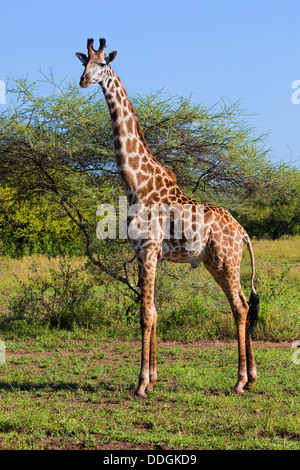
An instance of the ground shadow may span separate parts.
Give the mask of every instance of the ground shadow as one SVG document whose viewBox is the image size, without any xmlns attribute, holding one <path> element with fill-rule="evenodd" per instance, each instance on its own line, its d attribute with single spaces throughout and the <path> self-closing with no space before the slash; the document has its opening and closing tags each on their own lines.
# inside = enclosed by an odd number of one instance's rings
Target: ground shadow
<svg viewBox="0 0 300 470">
<path fill-rule="evenodd" d="M 117 390 L 116 388 L 107 383 L 103 381 L 98 382 L 94 387 L 90 385 L 86 386 L 76 382 L 48 382 L 41 384 L 36 384 L 32 382 L 28 381 L 21 382 L 13 381 L 11 382 L 0 382 L 0 391 L 16 392 L 16 390 L 25 391 L 35 391 L 33 392 L 50 391 L 54 392 L 61 391 L 72 391 L 76 392 L 78 390 L 95 393 L 100 390 L 104 390 L 113 392 Z"/>
</svg>

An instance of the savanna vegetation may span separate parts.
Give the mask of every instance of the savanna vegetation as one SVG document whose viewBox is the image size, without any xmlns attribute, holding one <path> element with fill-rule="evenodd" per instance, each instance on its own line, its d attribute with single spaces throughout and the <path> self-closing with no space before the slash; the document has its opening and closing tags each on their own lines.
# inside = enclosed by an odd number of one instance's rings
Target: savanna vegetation
<svg viewBox="0 0 300 470">
<path fill-rule="evenodd" d="M 299 449 L 299 366 L 293 362 L 291 345 L 299 336 L 300 300 L 299 250 L 300 240 L 299 168 L 287 163 L 274 164 L 264 136 L 248 125 L 246 115 L 239 105 L 223 101 L 212 109 L 193 103 L 192 98 L 172 97 L 163 92 L 133 97 L 133 103 L 150 148 L 157 159 L 176 174 L 179 186 L 193 199 L 225 206 L 246 229 L 252 238 L 256 261 L 256 287 L 261 299 L 259 318 L 255 334 L 255 351 L 260 379 L 256 388 L 243 399 L 228 395 L 236 374 L 237 354 L 235 346 L 236 331 L 229 306 L 224 295 L 203 267 L 193 270 L 184 265 L 160 265 L 157 272 L 159 361 L 160 382 L 145 406 L 132 398 L 139 365 L 139 297 L 135 259 L 125 240 L 101 240 L 96 237 L 97 205 L 108 202 L 118 208 L 118 197 L 123 195 L 113 156 L 110 117 L 100 90 L 94 89 L 86 96 L 74 84 L 56 83 L 51 75 L 34 84 L 23 78 L 10 83 L 11 102 L 0 118 L 0 337 L 7 347 L 7 365 L 0 365 L 0 447 L 13 449 L 52 448 L 136 448 L 151 449 L 240 448 Z M 240 280 L 244 290 L 249 297 L 251 268 L 248 254 L 245 249 Z M 261 341 L 281 343 L 272 347 Z"/>
<path fill-rule="evenodd" d="M 71 332 L 63 330 L 41 331 L 36 338 L 22 337 L 17 340 L 7 340 L 7 366 L 0 365 L 0 449 L 147 449 L 159 452 L 170 449 L 256 449 L 299 450 L 299 367 L 292 362 L 292 349 L 286 344 L 255 342 L 255 353 L 259 376 L 254 389 L 242 398 L 229 393 L 236 374 L 236 344 L 220 342 L 192 343 L 160 342 L 158 348 L 159 381 L 154 391 L 143 402 L 133 397 L 140 364 L 140 341 L 105 341 L 97 332 L 79 330 Z M 98 462 L 102 456 L 97 455 Z"/>
<path fill-rule="evenodd" d="M 0 285 L 0 326 L 3 334 L 17 336 L 36 336 L 44 329 L 63 329 L 72 331 L 79 327 L 86 329 L 97 329 L 103 338 L 136 339 L 140 337 L 139 314 L 139 305 L 136 295 L 121 282 L 110 282 L 110 276 L 93 268 L 87 257 L 32 255 L 18 259 L 3 257 L 0 261 L 0 269 L 3 274 Z M 158 266 L 157 277 L 157 302 L 159 314 L 158 327 L 158 337 L 162 340 L 181 340 L 181 341 L 234 339 L 236 334 L 234 323 L 229 305 L 224 295 L 204 267 L 193 270 L 187 265 L 168 265 Z M 298 338 L 300 323 L 300 310 L 299 295 L 300 287 L 299 264 L 299 248 L 300 236 L 288 239 L 272 240 L 261 240 L 254 242 L 257 268 L 256 286 L 261 298 L 261 305 L 259 319 L 255 334 L 256 339 L 272 341 L 292 341 Z M 250 289 L 251 264 L 248 254 L 245 249 L 241 273 L 241 278 L 244 291 L 249 297 Z M 129 265 L 130 279 L 136 279 L 137 273 L 134 265 Z"/>
<path fill-rule="evenodd" d="M 76 324 L 80 326 L 113 324 L 115 317 L 124 319 L 126 325 L 138 324 L 138 295 L 136 265 L 125 239 L 100 239 L 96 237 L 97 207 L 104 203 L 114 204 L 118 212 L 118 196 L 123 195 L 114 160 L 110 117 L 99 86 L 86 96 L 73 84 L 56 84 L 52 75 L 32 84 L 26 79 L 12 81 L 10 87 L 11 103 L 0 117 L 0 250 L 3 266 L 11 259 L 18 263 L 25 256 L 41 255 L 33 260 L 23 285 L 15 285 L 12 296 L 3 295 L 10 315 L 2 320 L 6 328 L 16 324 L 11 318 L 28 318 L 29 323 L 41 323 L 56 328 L 71 328 Z M 260 136 L 247 123 L 245 114 L 238 105 L 223 101 L 212 109 L 193 103 L 191 98 L 171 97 L 161 92 L 133 98 L 133 104 L 150 147 L 156 158 L 177 175 L 179 185 L 187 194 L 200 201 L 220 204 L 228 209 L 256 240 L 255 245 L 258 272 L 256 284 L 262 299 L 260 322 L 257 333 L 261 339 L 288 339 L 297 335 L 298 289 L 297 265 L 299 260 L 300 210 L 299 197 L 300 177 L 299 168 L 285 163 L 272 164 L 271 153 L 265 146 L 266 136 Z M 203 270 L 191 273 L 183 266 L 162 266 L 158 272 L 159 300 L 165 325 L 159 331 L 169 339 L 193 337 L 229 337 L 233 336 L 231 316 L 221 316 L 228 308 L 214 283 Z M 250 276 L 248 259 L 245 255 L 242 277 L 243 286 L 248 293 Z M 43 278 L 37 265 L 44 264 L 49 278 Z M 212 325 L 204 321 L 205 317 L 213 318 Z M 291 321 L 285 317 L 283 329 L 280 325 L 285 314 Z M 280 322 L 275 327 L 274 316 Z"/>
</svg>

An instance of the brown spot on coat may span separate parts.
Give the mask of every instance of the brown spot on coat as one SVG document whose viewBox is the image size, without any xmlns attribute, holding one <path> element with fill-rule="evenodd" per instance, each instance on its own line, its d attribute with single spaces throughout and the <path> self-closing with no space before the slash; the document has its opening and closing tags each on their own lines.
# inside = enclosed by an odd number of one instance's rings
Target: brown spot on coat
<svg viewBox="0 0 300 470">
<path fill-rule="evenodd" d="M 134 178 L 131 172 L 124 170 L 119 170 L 119 174 L 124 187 L 127 191 L 130 190 L 131 190 L 135 187 L 135 183 Z"/>
<path fill-rule="evenodd" d="M 128 133 L 132 134 L 133 132 L 133 119 L 131 117 L 126 121 L 126 125 L 127 127 Z"/>
<path fill-rule="evenodd" d="M 126 136 L 126 132 L 124 130 L 124 126 L 122 120 L 118 126 L 114 126 L 113 129 L 113 135 L 116 136 L 124 137 Z"/>
<path fill-rule="evenodd" d="M 158 189 L 162 187 L 163 185 L 163 179 L 161 175 L 157 175 L 156 178 L 156 186 Z"/>
<path fill-rule="evenodd" d="M 114 140 L 114 146 L 115 150 L 120 150 L 121 146 L 121 144 L 120 140 Z"/>
<path fill-rule="evenodd" d="M 132 170 L 137 170 L 139 167 L 139 156 L 137 155 L 133 157 L 129 157 L 128 162 L 130 167 L 134 169 Z"/>
<path fill-rule="evenodd" d="M 117 100 L 120 104 L 122 100 L 120 95 L 117 91 L 116 96 Z"/>
<path fill-rule="evenodd" d="M 143 164 L 141 166 L 142 171 L 143 171 L 148 174 L 153 175 L 155 171 L 154 167 L 148 162 L 149 163 Z"/>
<path fill-rule="evenodd" d="M 120 113 L 118 109 L 114 109 L 111 113 L 111 117 L 113 121 L 115 121 L 120 117 Z"/>
<path fill-rule="evenodd" d="M 129 153 L 135 152 L 137 147 L 137 139 L 133 138 L 134 139 L 127 139 L 126 144 L 126 151 Z"/>
<path fill-rule="evenodd" d="M 146 178 L 144 174 L 140 172 L 139 172 L 136 174 L 137 184 L 139 186 L 143 183 L 145 182 Z"/>
</svg>

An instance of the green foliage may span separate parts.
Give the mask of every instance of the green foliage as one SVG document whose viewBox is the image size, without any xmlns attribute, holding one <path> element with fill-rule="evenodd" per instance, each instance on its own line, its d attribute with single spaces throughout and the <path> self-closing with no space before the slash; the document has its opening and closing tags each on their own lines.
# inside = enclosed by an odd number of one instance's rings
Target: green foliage
<svg viewBox="0 0 300 470">
<path fill-rule="evenodd" d="M 96 239 L 97 211 L 98 204 L 109 203 L 118 208 L 118 196 L 123 195 L 113 153 L 110 116 L 100 88 L 95 86 L 89 94 L 83 94 L 76 84 L 57 83 L 51 75 L 31 84 L 27 79 L 13 80 L 10 85 L 11 103 L 0 116 L 0 253 L 18 257 L 27 253 L 66 254 L 79 254 L 84 252 L 99 270 L 120 281 L 137 294 L 139 290 L 125 267 L 131 255 L 122 241 Z M 174 171 L 178 178 L 178 184 L 189 195 L 202 202 L 208 202 L 227 207 L 252 236 L 277 238 L 285 234 L 299 234 L 299 204 L 300 178 L 298 169 L 285 163 L 276 166 L 271 162 L 270 153 L 265 147 L 265 136 L 258 136 L 246 121 L 246 115 L 239 105 L 224 101 L 210 109 L 192 102 L 192 98 L 172 97 L 163 92 L 133 97 L 134 107 L 152 152 L 161 163 Z"/>
<path fill-rule="evenodd" d="M 42 276 L 37 274 L 37 270 L 35 265 L 32 266 L 32 273 L 29 282 L 21 287 L 21 294 L 12 298 L 9 303 L 9 315 L 4 323 L 8 328 L 10 324 L 14 323 L 14 327 L 20 328 L 20 325 L 33 326 L 47 326 L 52 328 L 65 329 L 71 329 L 75 325 L 82 327 L 87 327 L 91 324 L 95 324 L 95 318 L 100 307 L 93 294 L 93 286 L 91 280 L 85 277 L 82 272 L 82 267 L 72 267 L 66 259 L 61 259 L 58 271 L 50 269 L 50 280 L 45 280 Z"/>
<path fill-rule="evenodd" d="M 87 264 L 85 258 L 66 257 L 53 259 L 40 256 L 21 260 L 1 259 L 0 269 L 7 273 L 0 286 L 0 331 L 13 332 L 19 335 L 36 335 L 40 328 L 62 329 L 70 331 L 78 328 L 95 329 L 105 338 L 140 338 L 139 307 L 135 295 L 120 282 L 108 282 L 108 276 L 96 270 L 92 264 Z M 236 339 L 236 329 L 231 311 L 226 297 L 204 268 L 192 270 L 182 265 L 168 264 L 168 270 L 163 266 L 159 266 L 157 273 L 157 296 L 158 324 L 157 333 L 160 340 L 181 341 Z M 300 322 L 299 236 L 283 240 L 254 242 L 257 269 L 255 286 L 260 296 L 260 306 L 259 319 L 255 335 L 255 340 L 284 341 L 293 341 L 299 336 Z M 241 273 L 241 281 L 245 294 L 249 299 L 251 266 L 248 254 L 245 250 Z"/>
<path fill-rule="evenodd" d="M 295 266 L 291 264 L 285 264 L 268 282 L 263 278 L 258 278 L 258 287 L 261 293 L 260 300 L 261 305 L 259 315 L 259 322 L 255 338 L 268 339 L 272 341 L 297 338 L 299 336 L 300 326 L 299 276 L 295 277 L 291 283 L 291 272 Z"/>
<path fill-rule="evenodd" d="M 139 329 L 138 305 L 133 299 L 125 295 L 124 290 L 118 293 L 118 286 L 108 286 L 91 265 L 81 261 L 77 262 L 72 258 L 67 256 L 59 259 L 55 266 L 51 267 L 51 260 L 48 268 L 45 273 L 38 261 L 33 261 L 26 271 L 26 280 L 19 283 L 18 292 L 11 295 L 7 303 L 8 314 L 1 315 L 0 325 L 1 331 L 12 331 L 22 335 L 34 335 L 42 328 L 72 330 L 76 328 L 98 328 L 104 331 L 109 335 L 122 335 L 122 331 L 129 330 L 133 324 Z M 113 301 L 107 302 L 110 295 Z"/>
<path fill-rule="evenodd" d="M 236 216 L 242 225 L 246 227 L 250 236 L 254 236 L 258 238 L 263 238 L 278 239 L 285 235 L 300 235 L 300 206 L 298 196 L 297 197 L 298 192 L 294 191 L 290 197 L 272 197 L 267 201 L 262 199 L 254 198 L 250 205 L 246 208 L 244 213 L 240 208 L 237 212 Z"/>
<path fill-rule="evenodd" d="M 235 207 L 232 211 L 239 221 L 247 230 L 250 235 L 259 238 L 264 238 L 277 239 L 285 235 L 300 235 L 300 174 L 299 169 L 286 165 L 278 165 L 274 179 L 277 187 L 285 190 L 278 191 L 266 191 L 262 194 L 259 192 L 251 197 L 249 201 L 245 201 L 240 205 Z"/>
<path fill-rule="evenodd" d="M 22 201 L 14 200 L 14 191 L 10 188 L 0 188 L 0 199 L 2 202 L 0 213 L 0 254 L 16 257 L 23 256 L 27 254 L 42 253 L 52 256 L 58 254 L 71 254 L 76 255 L 84 253 L 84 248 L 82 235 L 79 229 L 74 225 L 70 219 L 66 217 L 60 206 L 44 198 L 37 201 Z"/>
</svg>

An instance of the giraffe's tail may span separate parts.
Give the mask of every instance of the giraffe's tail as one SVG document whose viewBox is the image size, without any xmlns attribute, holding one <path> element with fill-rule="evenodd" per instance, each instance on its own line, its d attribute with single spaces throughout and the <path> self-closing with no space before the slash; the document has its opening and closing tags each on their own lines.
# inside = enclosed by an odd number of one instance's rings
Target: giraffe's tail
<svg viewBox="0 0 300 470">
<path fill-rule="evenodd" d="M 246 244 L 250 255 L 252 268 L 251 287 L 251 292 L 249 302 L 249 310 L 248 312 L 249 326 L 251 333 L 251 337 L 253 338 L 256 325 L 258 319 L 259 305 L 259 300 L 260 302 L 259 296 L 256 292 L 254 287 L 255 267 L 255 262 L 254 255 L 251 242 L 248 233 L 244 232 L 243 240 Z"/>
</svg>

